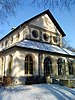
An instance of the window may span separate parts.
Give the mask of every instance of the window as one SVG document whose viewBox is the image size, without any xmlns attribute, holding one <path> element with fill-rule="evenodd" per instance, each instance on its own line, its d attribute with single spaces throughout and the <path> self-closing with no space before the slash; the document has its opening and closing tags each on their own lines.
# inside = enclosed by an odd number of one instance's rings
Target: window
<svg viewBox="0 0 75 100">
<path fill-rule="evenodd" d="M 48 56 L 46 59 L 45 57 L 44 64 L 44 76 L 47 76 L 52 74 L 52 61 Z"/>
<path fill-rule="evenodd" d="M 47 41 L 48 41 L 49 37 L 48 35 L 44 33 L 43 36 L 44 40 Z"/>
<path fill-rule="evenodd" d="M 29 55 L 28 54 L 25 58 L 25 74 L 33 74 L 33 60 L 31 56 Z"/>
<path fill-rule="evenodd" d="M 53 36 L 53 42 L 55 43 L 59 42 L 58 41 L 56 36 Z"/>
<path fill-rule="evenodd" d="M 37 30 L 33 30 L 32 32 L 32 36 L 35 38 L 38 38 L 38 31 Z"/>
<path fill-rule="evenodd" d="M 4 58 L 2 56 L 2 65 L 1 72 L 3 75 L 3 71 L 4 63 Z"/>
<path fill-rule="evenodd" d="M 74 61 L 68 60 L 68 65 L 69 71 L 69 75 L 73 75 L 73 62 Z"/>
<path fill-rule="evenodd" d="M 11 54 L 10 57 L 9 65 L 8 68 L 9 66 L 8 71 L 8 75 L 11 76 L 12 68 L 12 66 L 13 58 Z"/>
<path fill-rule="evenodd" d="M 58 75 L 62 75 L 63 73 L 63 68 L 65 64 L 65 60 L 61 58 L 59 58 L 57 62 L 58 66 Z"/>
<path fill-rule="evenodd" d="M 8 44 L 8 40 L 5 41 L 5 46 L 9 45 Z"/>
<path fill-rule="evenodd" d="M 20 36 L 19 31 L 16 35 L 16 39 L 18 40 Z"/>
<path fill-rule="evenodd" d="M 3 42 L 2 45 L 2 49 L 4 45 L 4 44 Z"/>
</svg>

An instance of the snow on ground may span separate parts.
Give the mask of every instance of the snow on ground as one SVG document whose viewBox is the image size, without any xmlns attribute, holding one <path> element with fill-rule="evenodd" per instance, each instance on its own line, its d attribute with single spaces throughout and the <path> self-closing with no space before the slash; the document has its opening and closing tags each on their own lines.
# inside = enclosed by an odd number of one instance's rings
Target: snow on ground
<svg viewBox="0 0 75 100">
<path fill-rule="evenodd" d="M 5 88 L 0 88 L 0 100 L 53 100 L 51 99 L 56 100 L 75 100 L 75 88 L 73 89 L 62 86 L 51 84 L 41 84 L 37 85 L 19 85 L 15 86 L 7 87 L 4 89 Z"/>
</svg>

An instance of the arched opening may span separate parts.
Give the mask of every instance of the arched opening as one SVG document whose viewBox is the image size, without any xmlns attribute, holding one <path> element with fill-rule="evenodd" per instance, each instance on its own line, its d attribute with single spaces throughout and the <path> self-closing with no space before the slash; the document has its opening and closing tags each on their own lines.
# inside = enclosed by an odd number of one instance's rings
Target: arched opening
<svg viewBox="0 0 75 100">
<path fill-rule="evenodd" d="M 59 58 L 57 62 L 58 66 L 58 75 L 63 75 L 64 73 L 65 68 L 64 70 L 65 63 L 65 60 L 63 58 Z"/>
<path fill-rule="evenodd" d="M 73 61 L 69 60 L 68 59 L 68 63 L 69 75 L 73 75 Z"/>
<path fill-rule="evenodd" d="M 4 58 L 2 56 L 1 63 L 1 75 L 3 75 L 3 71 L 4 63 Z"/>
<path fill-rule="evenodd" d="M 13 56 L 11 54 L 10 57 L 8 69 L 8 75 L 11 76 L 12 68 Z"/>
<path fill-rule="evenodd" d="M 50 76 L 52 73 L 52 61 L 48 56 L 46 59 L 45 57 L 44 64 L 44 76 Z"/>
<path fill-rule="evenodd" d="M 33 74 L 33 59 L 31 55 L 27 55 L 25 58 L 25 74 Z"/>
</svg>

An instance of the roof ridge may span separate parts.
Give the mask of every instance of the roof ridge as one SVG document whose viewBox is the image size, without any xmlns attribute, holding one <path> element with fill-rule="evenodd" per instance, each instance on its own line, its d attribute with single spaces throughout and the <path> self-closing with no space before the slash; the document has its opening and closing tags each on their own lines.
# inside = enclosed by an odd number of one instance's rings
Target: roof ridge
<svg viewBox="0 0 75 100">
<path fill-rule="evenodd" d="M 25 21 L 14 29 L 14 30 L 10 32 L 1 39 L 0 40 L 0 41 L 7 37 L 9 35 L 13 32 L 19 28 L 23 25 L 29 23 L 27 22 L 31 21 L 36 18 L 42 15 L 42 14 L 46 14 L 44 13 L 48 14 L 48 15 L 56 27 L 62 35 L 62 36 L 66 36 L 66 35 L 61 28 L 52 14 L 49 10 L 49 9 L 46 10 L 42 12 L 43 13 L 38 14 L 35 16 L 31 18 L 26 21 Z"/>
</svg>

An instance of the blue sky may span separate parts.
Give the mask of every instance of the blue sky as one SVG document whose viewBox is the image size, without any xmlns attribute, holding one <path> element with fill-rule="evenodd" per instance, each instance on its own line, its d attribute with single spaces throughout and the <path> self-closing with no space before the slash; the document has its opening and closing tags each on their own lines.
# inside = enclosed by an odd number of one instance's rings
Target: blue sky
<svg viewBox="0 0 75 100">
<path fill-rule="evenodd" d="M 41 8 L 35 7 L 30 5 L 29 0 L 25 0 L 27 1 L 24 3 L 22 8 L 19 8 L 17 12 L 16 13 L 16 17 L 12 17 L 9 21 L 10 22 L 8 26 L 6 23 L 4 25 L 0 26 L 1 34 L 0 33 L 0 38 L 4 37 L 4 36 L 10 32 L 12 27 L 16 27 L 25 21 L 38 14 L 42 12 L 47 9 L 49 8 L 45 8 L 45 10 L 42 6 Z M 53 15 L 55 19 L 56 19 L 58 23 L 66 34 L 66 38 L 69 42 L 70 45 L 75 48 L 75 7 L 74 5 L 71 9 L 71 11 L 69 12 L 65 10 L 59 11 L 61 10 L 55 9 L 54 11 L 51 9 L 49 9 Z"/>
</svg>

